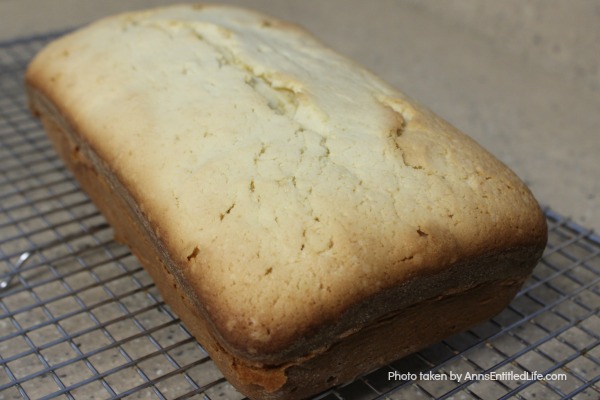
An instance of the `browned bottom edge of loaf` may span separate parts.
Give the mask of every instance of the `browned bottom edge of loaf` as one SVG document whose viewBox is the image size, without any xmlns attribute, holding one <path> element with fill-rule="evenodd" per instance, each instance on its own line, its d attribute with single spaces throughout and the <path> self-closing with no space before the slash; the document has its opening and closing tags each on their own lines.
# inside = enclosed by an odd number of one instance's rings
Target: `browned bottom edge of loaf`
<svg viewBox="0 0 600 400">
<path fill-rule="evenodd" d="M 323 350 L 283 365 L 260 368 L 230 355 L 218 342 L 207 323 L 168 271 L 160 252 L 150 236 L 138 223 L 130 208 L 105 177 L 97 172 L 92 163 L 80 150 L 80 143 L 74 143 L 59 121 L 33 98 L 32 107 L 41 117 L 48 135 L 59 154 L 81 185 L 113 227 L 118 240 L 127 244 L 154 281 L 165 301 L 175 312 L 199 341 L 225 376 L 241 392 L 252 399 L 302 399 L 321 392 L 335 385 L 347 382 L 388 363 L 438 342 L 444 338 L 461 331 L 498 313 L 510 302 L 534 266 L 537 255 L 529 255 L 529 266 L 510 267 L 512 256 L 500 257 L 498 263 L 511 272 L 506 279 L 492 279 L 471 286 L 444 293 L 405 308 L 379 320 Z M 515 258 L 521 257 L 522 250 L 515 249 Z M 476 267 L 478 260 L 473 260 L 469 264 Z"/>
</svg>

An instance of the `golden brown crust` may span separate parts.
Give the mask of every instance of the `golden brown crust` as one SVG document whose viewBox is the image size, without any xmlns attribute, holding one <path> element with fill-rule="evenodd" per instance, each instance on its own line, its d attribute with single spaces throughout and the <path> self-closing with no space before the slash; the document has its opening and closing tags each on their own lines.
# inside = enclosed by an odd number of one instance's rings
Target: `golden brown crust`
<svg viewBox="0 0 600 400">
<path fill-rule="evenodd" d="M 293 398 L 349 378 L 428 344 L 495 313 L 505 305 L 538 260 L 546 242 L 545 218 L 527 188 L 509 169 L 453 127 L 366 72 L 324 48 L 300 30 L 244 11 L 222 9 L 231 18 L 223 20 L 219 6 L 195 22 L 185 7 L 122 15 L 60 40 L 42 52 L 27 71 L 28 88 L 33 111 L 41 116 L 53 142 L 82 185 L 152 276 L 164 296 L 230 380 L 246 393 L 259 398 Z M 278 49 L 315 57 L 314 81 L 303 75 L 306 65 L 289 64 L 290 57 L 271 56 L 269 66 L 252 51 L 284 43 L 291 45 Z M 393 331 L 406 333 L 407 341 L 399 341 L 390 349 L 380 349 L 378 342 Z M 347 79 L 357 84 L 347 96 L 369 111 L 356 120 L 353 102 L 343 103 Z M 456 317 L 429 331 L 427 318 L 444 313 Z M 498 294 L 486 308 L 476 304 L 486 298 L 486 289 Z M 407 332 L 407 324 L 423 327 L 418 337 Z M 203 79 L 221 78 L 222 92 Z M 151 41 L 154 56 L 144 52 L 142 39 Z M 139 75 L 140 59 L 155 66 Z M 467 319 L 447 305 L 471 311 Z M 188 59 L 189 47 L 200 53 L 199 59 Z M 188 77 L 201 90 L 188 92 Z M 343 361 L 344 369 L 331 363 L 332 357 Z M 341 80 L 326 74 L 335 69 Z M 142 49 L 127 48 L 134 40 Z M 205 95 L 202 90 L 215 90 L 217 94 Z"/>
<path fill-rule="evenodd" d="M 259 399 L 300 399 L 317 393 L 333 385 L 346 382 L 361 374 L 425 347 L 494 315 L 507 305 L 541 256 L 539 246 L 508 249 L 498 254 L 491 254 L 453 265 L 440 274 L 423 274 L 404 285 L 385 291 L 351 308 L 335 322 L 343 327 L 339 329 L 343 333 L 332 339 L 316 333 L 313 339 L 329 344 L 319 347 L 309 344 L 299 348 L 296 354 L 288 354 L 287 362 L 277 365 L 260 364 L 250 359 L 239 358 L 224 348 L 228 345 L 215 335 L 215 329 L 193 301 L 185 282 L 171 273 L 167 256 L 159 251 L 152 233 L 142 227 L 134 210 L 127 204 L 121 191 L 96 169 L 97 157 L 89 157 L 90 151 L 78 136 L 74 135 L 62 119 L 46 107 L 49 103 L 32 89 L 30 95 L 32 111 L 41 117 L 47 132 L 59 154 L 80 183 L 114 228 L 116 237 L 129 246 L 156 283 L 162 296 L 201 343 L 229 381 L 248 397 Z M 308 352 L 298 355 L 307 348 L 313 348 Z"/>
</svg>

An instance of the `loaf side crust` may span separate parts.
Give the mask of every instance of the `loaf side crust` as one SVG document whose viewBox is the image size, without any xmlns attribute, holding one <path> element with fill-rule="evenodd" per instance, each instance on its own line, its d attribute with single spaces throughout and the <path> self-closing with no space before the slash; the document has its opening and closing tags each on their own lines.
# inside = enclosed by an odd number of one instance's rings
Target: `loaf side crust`
<svg viewBox="0 0 600 400">
<path fill-rule="evenodd" d="M 461 276 L 463 287 L 473 288 L 507 279 L 521 283 L 542 253 L 547 233 L 544 216 L 526 186 L 505 166 L 462 133 L 366 71 L 328 49 L 300 29 L 248 11 L 226 7 L 194 7 L 178 6 L 108 18 L 55 42 L 41 52 L 28 69 L 27 78 L 34 109 L 56 121 L 62 133 L 78 138 L 82 158 L 109 179 L 112 190 L 128 204 L 131 222 L 147 231 L 148 243 L 132 247 L 144 265 L 154 265 L 159 258 L 166 271 L 152 276 L 172 275 L 187 306 L 200 321 L 210 340 L 250 369 L 290 365 L 310 353 L 326 352 L 334 343 L 364 330 L 385 316 L 450 290 L 449 282 L 430 285 L 439 275 L 466 265 L 477 265 Z M 470 262 L 498 258 L 513 253 L 511 275 L 496 263 Z M 143 261 L 150 245 L 156 248 L 159 256 Z M 176 296 L 163 288 L 166 299 Z"/>
</svg>

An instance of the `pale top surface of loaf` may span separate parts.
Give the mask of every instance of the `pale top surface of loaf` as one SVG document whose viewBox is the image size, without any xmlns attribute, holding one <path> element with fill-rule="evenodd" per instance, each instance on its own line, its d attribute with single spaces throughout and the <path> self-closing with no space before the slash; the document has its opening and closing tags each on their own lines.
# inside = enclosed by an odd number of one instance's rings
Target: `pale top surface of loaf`
<svg viewBox="0 0 600 400">
<path fill-rule="evenodd" d="M 509 170 L 465 136 L 365 70 L 328 49 L 300 29 L 251 12 L 225 7 L 196 7 L 178 6 L 108 18 L 54 43 L 41 54 L 30 69 L 30 82 L 45 94 L 129 190 L 153 228 L 191 280 L 222 333 L 248 337 L 247 349 L 250 353 L 263 343 L 300 334 L 317 322 L 333 318 L 351 304 L 391 285 L 399 284 L 419 272 L 441 268 L 470 255 L 491 251 L 497 246 L 519 246 L 540 232 L 537 205 L 525 187 Z"/>
</svg>

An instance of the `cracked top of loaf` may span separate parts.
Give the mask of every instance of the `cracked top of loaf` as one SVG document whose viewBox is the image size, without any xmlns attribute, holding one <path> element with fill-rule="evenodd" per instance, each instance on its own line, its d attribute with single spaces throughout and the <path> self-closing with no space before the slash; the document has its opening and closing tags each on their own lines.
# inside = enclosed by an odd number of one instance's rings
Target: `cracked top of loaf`
<svg viewBox="0 0 600 400">
<path fill-rule="evenodd" d="M 529 190 L 509 169 L 469 138 L 369 72 L 327 48 L 299 28 L 259 14 L 235 8 L 212 6 L 176 6 L 110 17 L 60 39 L 44 49 L 31 66 L 27 76 L 31 86 L 44 95 L 122 189 L 170 257 L 173 271 L 219 336 L 235 351 L 255 356 L 283 350 L 325 324 L 335 325 L 336 318 L 352 307 L 389 288 L 401 285 L 418 275 L 435 273 L 464 260 L 513 248 L 544 245 L 545 229 L 544 218 Z M 375 314 L 364 307 L 364 315 L 355 317 L 355 325 Z M 350 324 L 336 332 L 340 338 L 352 329 Z"/>
</svg>

